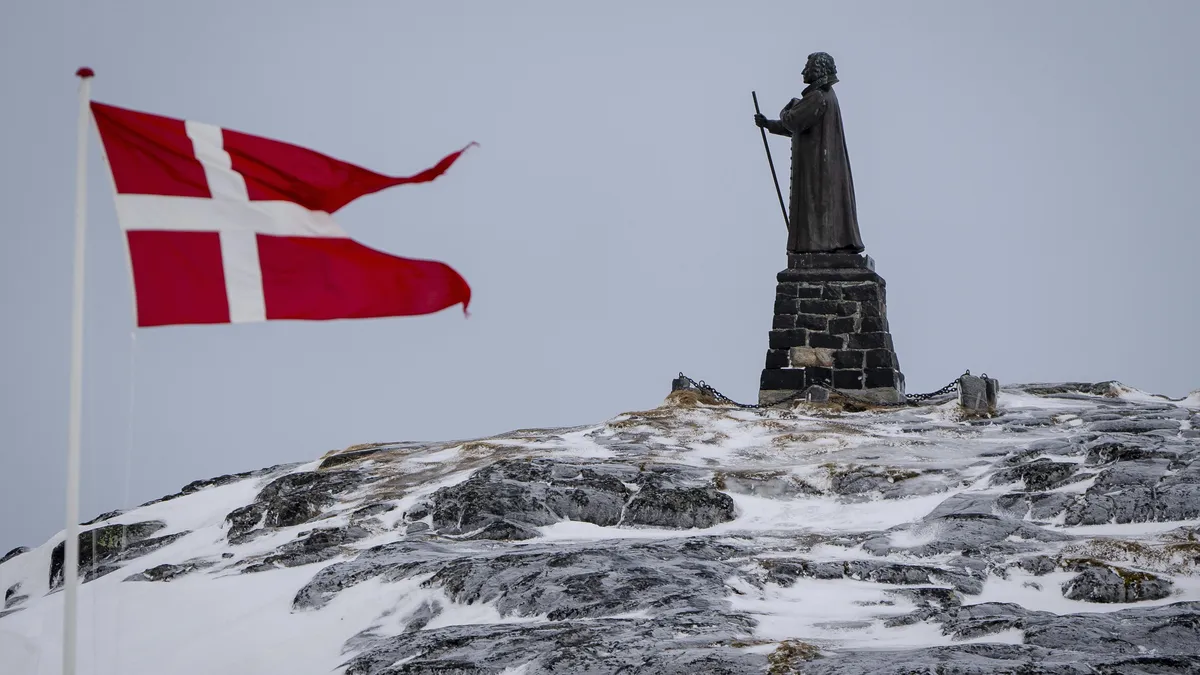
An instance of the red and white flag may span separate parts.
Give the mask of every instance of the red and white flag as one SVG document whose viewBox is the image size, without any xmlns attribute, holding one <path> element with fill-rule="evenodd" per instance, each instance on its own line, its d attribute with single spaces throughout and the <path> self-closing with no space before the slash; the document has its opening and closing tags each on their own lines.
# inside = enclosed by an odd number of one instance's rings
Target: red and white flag
<svg viewBox="0 0 1200 675">
<path fill-rule="evenodd" d="M 294 145 L 200 123 L 158 116 L 93 102 L 91 108 L 114 180 L 118 221 L 126 236 L 133 275 L 137 325 L 141 327 L 181 324 L 235 323 L 284 319 L 321 320 L 428 314 L 461 303 L 465 311 L 470 299 L 470 287 L 458 273 L 442 262 L 401 258 L 372 249 L 351 240 L 330 215 L 356 198 L 399 184 L 429 182 L 444 173 L 467 148 L 450 154 L 429 169 L 408 177 L 388 177 Z"/>
</svg>

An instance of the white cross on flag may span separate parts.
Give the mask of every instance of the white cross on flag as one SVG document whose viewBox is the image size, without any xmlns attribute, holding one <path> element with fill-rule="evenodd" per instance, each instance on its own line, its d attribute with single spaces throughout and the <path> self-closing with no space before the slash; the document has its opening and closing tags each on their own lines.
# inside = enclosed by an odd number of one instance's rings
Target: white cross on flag
<svg viewBox="0 0 1200 675">
<path fill-rule="evenodd" d="M 196 122 L 163 117 L 93 102 L 91 108 L 114 180 L 118 220 L 126 237 L 133 276 L 138 327 L 180 324 L 236 323 L 282 319 L 320 320 L 427 314 L 461 303 L 465 311 L 470 299 L 470 287 L 458 273 L 442 262 L 399 258 L 352 241 L 330 215 L 356 198 L 396 185 L 432 181 L 446 171 L 467 148 L 451 153 L 434 166 L 410 177 L 390 177 L 293 145 Z"/>
</svg>

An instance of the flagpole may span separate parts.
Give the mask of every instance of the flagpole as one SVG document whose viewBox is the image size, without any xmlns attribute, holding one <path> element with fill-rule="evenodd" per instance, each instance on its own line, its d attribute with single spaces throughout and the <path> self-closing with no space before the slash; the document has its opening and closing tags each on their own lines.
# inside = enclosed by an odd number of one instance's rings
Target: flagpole
<svg viewBox="0 0 1200 675">
<path fill-rule="evenodd" d="M 77 158 L 76 171 L 74 273 L 71 348 L 71 361 L 66 499 L 66 521 L 63 570 L 64 576 L 63 646 L 62 675 L 75 675 L 76 667 L 79 531 L 79 507 L 81 456 L 82 390 L 85 245 L 86 231 L 86 178 L 88 123 L 91 79 L 95 73 L 89 68 L 79 68 L 76 74 L 79 79 L 79 108 L 77 124 Z"/>
</svg>

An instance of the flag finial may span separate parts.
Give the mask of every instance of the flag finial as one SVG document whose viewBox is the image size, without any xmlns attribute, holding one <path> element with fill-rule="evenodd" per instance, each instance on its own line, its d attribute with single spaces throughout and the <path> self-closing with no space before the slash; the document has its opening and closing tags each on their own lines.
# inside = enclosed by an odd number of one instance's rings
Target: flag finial
<svg viewBox="0 0 1200 675">
<path fill-rule="evenodd" d="M 82 79 L 92 78 L 95 74 L 91 68 L 87 67 L 81 67 L 75 72 L 76 76 Z"/>
</svg>

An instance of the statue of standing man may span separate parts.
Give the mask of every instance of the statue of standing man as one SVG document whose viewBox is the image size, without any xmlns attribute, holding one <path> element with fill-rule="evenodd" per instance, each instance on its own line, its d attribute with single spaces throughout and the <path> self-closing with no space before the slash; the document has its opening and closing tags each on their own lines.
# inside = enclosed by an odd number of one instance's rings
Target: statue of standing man
<svg viewBox="0 0 1200 675">
<path fill-rule="evenodd" d="M 810 55 L 802 74 L 806 86 L 800 99 L 794 98 L 782 109 L 779 120 L 771 120 L 757 113 L 755 123 L 773 134 L 791 137 L 792 143 L 788 253 L 857 253 L 864 250 L 858 226 L 852 177 L 838 100 L 831 86 L 838 82 L 834 60 L 828 53 L 818 52 Z"/>
</svg>

